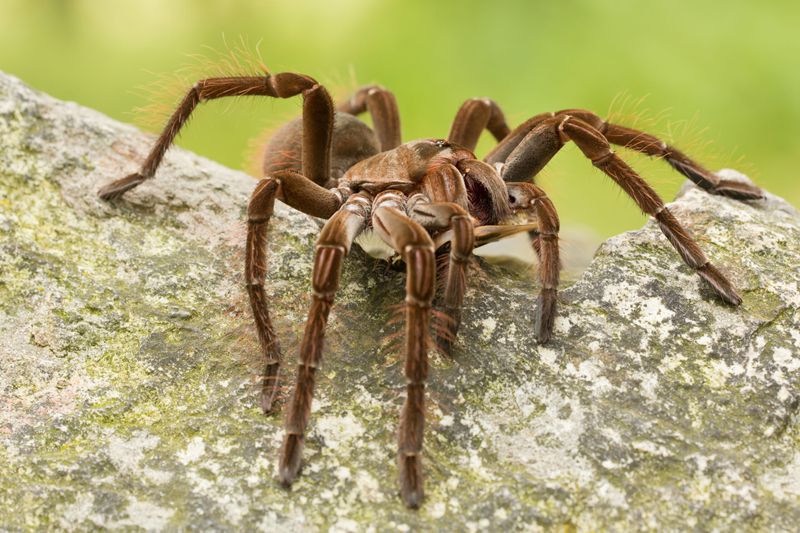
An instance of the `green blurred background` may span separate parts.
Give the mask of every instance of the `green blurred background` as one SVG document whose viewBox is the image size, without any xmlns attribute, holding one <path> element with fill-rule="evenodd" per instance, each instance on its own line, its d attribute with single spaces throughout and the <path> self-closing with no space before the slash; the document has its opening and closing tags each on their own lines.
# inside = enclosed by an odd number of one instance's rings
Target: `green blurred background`
<svg viewBox="0 0 800 533">
<path fill-rule="evenodd" d="M 222 50 L 244 38 L 253 50 L 257 41 L 264 61 L 273 72 L 290 70 L 307 73 L 331 85 L 341 95 L 356 83 L 378 82 L 395 91 L 401 108 L 405 139 L 446 135 L 456 108 L 469 96 L 490 96 L 501 104 L 513 125 L 536 113 L 568 107 L 586 107 L 604 115 L 613 112 L 626 123 L 649 127 L 713 168 L 735 166 L 763 186 L 800 206 L 800 181 L 795 167 L 800 148 L 800 2 L 727 1 L 657 2 L 630 0 L 590 0 L 487 2 L 336 0 L 320 2 L 289 1 L 157 0 L 118 1 L 64 0 L 0 0 L 0 68 L 59 98 L 73 100 L 124 121 L 142 122 L 133 109 L 148 103 L 140 89 L 193 62 L 187 55 L 207 52 L 206 47 Z M 644 219 L 632 202 L 579 155 L 575 146 L 567 146 L 538 179 L 555 200 L 565 228 L 591 227 L 601 236 L 639 227 Z M 180 139 L 178 144 L 233 167 L 245 168 L 248 142 L 299 111 L 300 101 L 249 100 L 205 103 Z M 665 198 L 672 199 L 683 179 L 662 163 L 631 155 L 630 160 Z M 170 92 L 155 98 L 171 105 L 177 94 Z M 486 135 L 479 146 L 479 155 L 492 145 Z"/>
</svg>

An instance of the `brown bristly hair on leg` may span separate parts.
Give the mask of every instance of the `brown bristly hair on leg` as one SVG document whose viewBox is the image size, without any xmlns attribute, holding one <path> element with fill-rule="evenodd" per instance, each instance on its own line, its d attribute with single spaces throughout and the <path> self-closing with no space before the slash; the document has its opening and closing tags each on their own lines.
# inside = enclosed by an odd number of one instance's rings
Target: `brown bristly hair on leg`
<svg viewBox="0 0 800 533">
<path fill-rule="evenodd" d="M 436 250 L 436 286 L 436 301 L 440 298 L 445 287 L 450 265 L 450 244 L 449 242 Z"/>
<path fill-rule="evenodd" d="M 213 77 L 246 76 L 261 76 L 269 73 L 258 48 L 260 41 L 252 45 L 242 35 L 237 42 L 229 44 L 223 34 L 223 44 L 221 50 L 205 45 L 202 53 L 185 54 L 189 61 L 176 70 L 166 73 L 151 73 L 153 81 L 134 90 L 146 103 L 135 108 L 133 112 L 133 121 L 148 130 L 157 130 L 162 127 L 185 94 L 187 87 L 191 87 L 197 80 Z M 234 105 L 228 101 L 227 105 Z"/>
<path fill-rule="evenodd" d="M 649 95 L 635 97 L 626 91 L 622 91 L 614 97 L 609 105 L 608 112 L 603 118 L 606 122 L 616 124 L 654 134 L 659 140 L 663 139 L 671 142 L 671 138 L 666 135 L 670 122 L 671 108 L 653 109 L 645 105 Z M 674 176 L 660 160 L 663 156 L 649 156 L 638 151 L 626 148 L 624 157 L 634 166 L 649 176 L 650 182 L 658 186 L 669 186 L 674 185 Z"/>
<path fill-rule="evenodd" d="M 447 357 L 450 357 L 449 349 L 456 340 L 456 336 L 452 331 L 459 321 L 441 308 L 445 303 L 447 297 L 446 292 L 450 269 L 450 242 L 436 251 L 436 294 L 434 302 L 434 306 L 431 310 L 431 318 L 430 325 L 432 336 L 428 345 Z M 463 272 L 458 271 L 458 287 L 451 287 L 451 289 L 465 291 L 466 277 Z M 471 266 L 473 262 L 470 257 L 467 268 Z"/>
<path fill-rule="evenodd" d="M 673 111 L 670 107 L 658 111 L 644 106 L 647 96 L 634 99 L 628 92 L 622 92 L 614 96 L 605 119 L 608 123 L 612 123 L 642 131 L 659 139 L 671 147 L 680 147 L 680 151 L 691 156 L 694 161 L 704 161 L 705 167 L 711 169 L 733 165 L 739 168 L 743 163 L 743 157 L 736 154 L 736 150 L 724 151 L 713 141 L 713 136 L 708 135 L 709 127 L 703 125 L 697 114 L 687 119 L 675 119 L 671 117 Z M 663 155 L 648 156 L 634 150 L 626 150 L 625 159 L 643 175 L 647 175 L 650 183 L 654 186 L 674 189 L 675 180 L 659 160 L 665 159 Z"/>
<path fill-rule="evenodd" d="M 449 354 L 447 344 L 452 345 L 456 339 L 452 332 L 452 328 L 455 323 L 455 319 L 446 312 L 435 308 L 431 310 L 431 332 L 432 336 L 430 340 L 430 347 L 449 358 L 452 358 L 452 354 Z M 446 345 L 439 342 L 440 338 Z"/>
<path fill-rule="evenodd" d="M 390 355 L 392 362 L 402 363 L 404 356 L 401 344 L 405 339 L 405 333 L 403 328 L 405 320 L 405 315 L 406 303 L 401 303 L 388 306 L 390 316 L 386 323 L 388 327 L 381 343 Z"/>
</svg>

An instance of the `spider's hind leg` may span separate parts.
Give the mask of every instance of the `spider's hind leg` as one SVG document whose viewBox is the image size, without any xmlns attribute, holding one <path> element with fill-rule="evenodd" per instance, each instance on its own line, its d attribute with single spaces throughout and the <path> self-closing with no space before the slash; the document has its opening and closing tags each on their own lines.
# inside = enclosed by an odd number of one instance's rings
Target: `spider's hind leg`
<svg viewBox="0 0 800 533">
<path fill-rule="evenodd" d="M 354 115 L 358 115 L 369 110 L 375 132 L 378 137 L 382 152 L 398 147 L 402 143 L 400 119 L 396 99 L 393 93 L 377 85 L 370 85 L 361 88 L 337 107 L 338 111 Z"/>
<path fill-rule="evenodd" d="M 510 132 L 504 114 L 496 102 L 488 98 L 473 98 L 464 102 L 457 112 L 448 135 L 448 141 L 474 152 L 483 129 L 489 130 L 498 142 L 505 138 Z"/>
</svg>

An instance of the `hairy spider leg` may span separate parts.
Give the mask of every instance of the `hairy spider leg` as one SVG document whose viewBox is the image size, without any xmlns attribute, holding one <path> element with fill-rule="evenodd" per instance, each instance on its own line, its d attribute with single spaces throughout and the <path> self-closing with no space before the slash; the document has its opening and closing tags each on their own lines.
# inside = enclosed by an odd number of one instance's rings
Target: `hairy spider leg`
<svg viewBox="0 0 800 533">
<path fill-rule="evenodd" d="M 330 170 L 331 139 L 333 127 L 333 104 L 327 90 L 310 77 L 295 73 L 280 73 L 274 75 L 212 78 L 200 80 L 190 88 L 170 118 L 139 171 L 103 186 L 98 193 L 103 200 L 113 200 L 147 180 L 153 177 L 167 150 L 198 104 L 204 101 L 233 96 L 267 96 L 279 98 L 289 98 L 303 94 L 303 128 L 302 173 L 317 184 L 323 185 L 328 181 Z"/>
<path fill-rule="evenodd" d="M 763 192 L 758 188 L 749 184 L 720 178 L 676 148 L 648 133 L 605 121 L 593 112 L 582 109 L 567 109 L 552 113 L 540 114 L 526 121 L 516 128 L 487 155 L 484 160 L 491 164 L 500 163 L 507 163 L 512 153 L 531 131 L 545 121 L 554 117 L 572 117 L 588 124 L 604 136 L 609 143 L 624 147 L 650 156 L 662 158 L 674 169 L 682 174 L 708 193 L 726 196 L 739 200 L 750 200 L 763 198 Z M 519 165 L 520 172 L 528 175 L 520 175 L 504 173 L 504 181 L 527 181 L 540 170 L 549 161 L 539 157 L 537 165 Z"/>
<path fill-rule="evenodd" d="M 674 168 L 707 192 L 742 200 L 763 198 L 763 191 L 749 184 L 720 178 L 678 150 L 648 133 L 607 122 L 592 112 L 580 109 L 569 109 L 556 112 L 537 115 L 522 123 L 505 137 L 484 159 L 489 164 L 502 164 L 502 178 L 508 182 L 527 182 L 541 170 L 570 137 L 559 124 L 564 124 L 564 119 L 568 117 L 582 122 L 601 136 L 604 141 L 588 140 L 580 146 L 585 154 L 589 148 L 586 143 L 596 143 L 595 148 L 604 153 L 611 150 L 602 146 L 611 143 L 666 160 Z M 656 218 L 665 234 L 687 264 L 696 270 L 726 302 L 737 305 L 740 299 L 732 285 L 705 257 L 696 244 L 665 207 L 654 191 L 625 163 L 614 156 L 596 165 L 618 183 L 646 213 Z M 538 255 L 541 249 L 541 236 L 530 234 Z M 473 135 L 476 139 L 480 132 L 476 131 Z M 638 185 L 637 178 L 644 186 Z M 657 201 L 649 202 L 654 197 Z"/>
<path fill-rule="evenodd" d="M 544 344 L 551 338 L 557 307 L 557 295 L 561 266 L 558 235 L 560 227 L 559 219 L 554 205 L 543 189 L 531 183 L 522 182 L 518 183 L 507 183 L 510 205 L 513 210 L 533 211 L 538 222 L 537 230 L 529 233 L 532 245 L 539 259 L 538 273 L 541 285 L 535 317 L 535 327 L 538 342 Z"/>
<path fill-rule="evenodd" d="M 402 256 L 407 268 L 405 311 L 406 357 L 404 371 L 407 382 L 405 402 L 401 414 L 398 432 L 398 464 L 402 499 L 409 508 L 419 508 L 423 498 L 422 450 L 425 416 L 425 384 L 428 374 L 428 333 L 431 311 L 431 305 L 435 291 L 436 265 L 433 240 L 422 226 L 409 218 L 406 213 L 406 198 L 401 192 L 389 190 L 379 194 L 374 201 L 372 220 L 375 231 L 381 238 Z"/>
<path fill-rule="evenodd" d="M 506 122 L 505 116 L 497 103 L 489 98 L 473 98 L 464 102 L 457 112 L 448 135 L 448 141 L 474 152 L 483 129 L 488 129 L 498 142 L 510 134 L 510 129 Z"/>
<path fill-rule="evenodd" d="M 381 151 L 386 151 L 397 147 L 402 143 L 401 134 L 400 116 L 396 99 L 393 93 L 378 85 L 369 85 L 361 88 L 348 99 L 337 106 L 337 111 L 343 112 L 353 115 L 358 115 L 366 111 L 370 113 L 373 124 L 373 128 L 379 140 Z"/>
<path fill-rule="evenodd" d="M 541 227 L 529 232 L 531 243 L 539 259 L 539 275 L 542 285 L 538 299 L 535 322 L 537 340 L 541 343 L 545 343 L 551 338 L 557 303 L 557 290 L 560 268 L 558 241 L 558 232 L 559 226 L 557 214 L 553 205 L 542 189 L 537 188 L 520 191 L 514 196 L 509 189 L 509 200 L 513 209 L 532 209 L 541 221 Z M 506 122 L 503 112 L 496 102 L 487 98 L 473 98 L 465 102 L 458 111 L 451 127 L 448 140 L 474 151 L 483 129 L 488 130 L 499 143 L 492 152 L 500 157 L 505 158 L 524 137 L 533 125 L 550 116 L 552 114 L 539 115 L 530 119 L 512 132 Z M 493 163 L 487 157 L 486 162 Z M 523 199 L 527 199 L 527 204 L 523 203 Z M 542 240 L 547 243 L 542 246 Z"/>
<path fill-rule="evenodd" d="M 535 126 L 554 115 L 553 113 L 543 113 L 530 118 L 519 125 L 504 137 L 483 159 L 485 162 L 494 166 L 499 163 L 505 163 L 507 158 L 511 153 L 522 141 Z M 517 180 L 520 181 L 528 181 L 526 180 Z"/>
<path fill-rule="evenodd" d="M 267 295 L 264 286 L 267 269 L 267 255 L 268 225 L 274 209 L 274 202 L 277 197 L 292 207 L 307 214 L 322 218 L 330 218 L 342 204 L 342 198 L 346 191 L 324 189 L 301 174 L 290 171 L 278 171 L 271 177 L 260 180 L 252 194 L 248 209 L 247 238 L 245 264 L 245 280 L 258 336 L 264 359 L 265 368 L 262 380 L 261 407 L 265 413 L 271 412 L 278 388 L 279 370 L 281 359 L 280 345 L 270 318 Z"/>
<path fill-rule="evenodd" d="M 663 158 L 670 166 L 690 179 L 697 185 L 709 193 L 728 197 L 739 200 L 749 200 L 764 198 L 763 190 L 747 183 L 719 178 L 716 174 L 707 170 L 677 149 L 649 134 L 630 128 L 606 122 L 604 129 L 600 130 L 609 142 L 643 153 L 650 156 Z"/>
<path fill-rule="evenodd" d="M 741 300 L 732 283 L 715 267 L 710 263 L 697 244 L 674 217 L 657 194 L 641 177 L 610 149 L 609 143 L 599 131 L 586 122 L 568 115 L 560 115 L 544 120 L 531 130 L 506 159 L 503 176 L 511 181 L 527 181 L 556 154 L 567 140 L 573 140 L 588 159 L 598 168 L 611 178 L 633 199 L 643 212 L 655 218 L 662 231 L 687 265 L 693 268 L 715 291 L 726 303 L 739 306 Z"/>
<path fill-rule="evenodd" d="M 300 470 L 304 436 L 310 413 L 313 396 L 316 370 L 321 364 L 324 334 L 329 314 L 339 283 L 343 258 L 347 255 L 354 239 L 362 232 L 369 218 L 371 198 L 362 192 L 349 197 L 345 203 L 325 224 L 316 243 L 312 280 L 312 301 L 300 350 L 296 382 L 287 411 L 285 422 L 285 436 L 279 461 L 279 478 L 284 485 L 290 485 L 296 478 Z"/>
</svg>

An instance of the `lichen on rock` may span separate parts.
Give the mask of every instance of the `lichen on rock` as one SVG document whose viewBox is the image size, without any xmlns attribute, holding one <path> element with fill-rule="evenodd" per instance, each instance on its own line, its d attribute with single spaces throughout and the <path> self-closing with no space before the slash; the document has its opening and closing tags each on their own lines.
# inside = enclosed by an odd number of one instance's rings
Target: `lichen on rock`
<svg viewBox="0 0 800 533">
<path fill-rule="evenodd" d="M 433 354 L 425 451 L 426 502 L 418 513 L 405 509 L 397 496 L 394 435 L 402 396 L 402 355 L 387 323 L 403 295 L 403 276 L 355 250 L 348 260 L 330 325 L 301 479 L 287 492 L 275 482 L 275 462 L 282 435 L 281 416 L 264 416 L 258 408 L 256 343 L 242 284 L 243 214 L 254 180 L 179 149 L 171 149 L 157 177 L 110 205 L 95 198 L 98 186 L 135 169 L 154 139 L 90 110 L 40 94 L 9 75 L 0 77 L 0 462 L 0 515 L 3 529 L 56 528 L 358 530 L 453 530 L 566 528 L 584 530 L 609 529 L 790 530 L 800 523 L 800 270 L 800 214 L 778 197 L 747 204 L 708 195 L 690 185 L 670 207 L 708 254 L 737 283 L 745 302 L 737 309 L 722 304 L 680 260 L 653 222 L 604 242 L 588 269 L 563 291 L 552 343 L 538 347 L 531 326 L 536 294 L 532 277 L 485 264 L 471 275 L 461 335 L 452 361 Z M 313 245 L 319 226 L 308 218 L 279 205 L 271 234 L 269 289 L 290 372 L 305 318 Z"/>
</svg>

